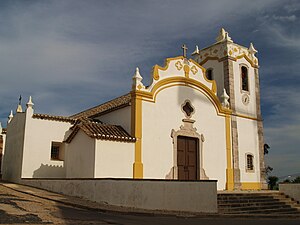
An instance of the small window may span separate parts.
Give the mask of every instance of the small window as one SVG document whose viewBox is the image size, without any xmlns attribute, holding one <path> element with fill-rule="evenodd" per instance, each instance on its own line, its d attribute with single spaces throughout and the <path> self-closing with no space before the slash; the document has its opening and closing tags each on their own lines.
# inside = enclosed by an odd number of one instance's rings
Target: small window
<svg viewBox="0 0 300 225">
<path fill-rule="evenodd" d="M 249 91 L 248 78 L 248 71 L 247 67 L 243 66 L 241 68 L 241 74 L 242 90 L 245 91 Z"/>
<path fill-rule="evenodd" d="M 208 80 L 213 80 L 213 69 L 209 68 L 211 69 L 207 69 L 206 72 L 206 76 Z"/>
<path fill-rule="evenodd" d="M 52 142 L 51 149 L 51 160 L 60 160 L 59 154 L 60 152 L 60 143 L 56 142 Z"/>
<path fill-rule="evenodd" d="M 182 109 L 185 114 L 185 115 L 187 118 L 191 118 L 192 115 L 195 111 L 194 107 L 192 106 L 189 100 L 185 100 L 185 101 L 182 106 Z"/>
<path fill-rule="evenodd" d="M 246 157 L 247 162 L 247 166 L 246 170 L 249 171 L 253 171 L 254 170 L 253 159 L 253 155 L 249 154 L 247 154 Z"/>
</svg>

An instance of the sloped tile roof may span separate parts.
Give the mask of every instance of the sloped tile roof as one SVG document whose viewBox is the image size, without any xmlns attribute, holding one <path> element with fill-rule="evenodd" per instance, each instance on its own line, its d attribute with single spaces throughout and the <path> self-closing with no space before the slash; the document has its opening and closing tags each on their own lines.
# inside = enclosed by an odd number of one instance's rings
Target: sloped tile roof
<svg viewBox="0 0 300 225">
<path fill-rule="evenodd" d="M 37 119 L 48 120 L 56 121 L 67 122 L 74 123 L 76 120 L 69 117 L 61 116 L 57 116 L 45 114 L 41 114 L 35 113 L 32 117 Z"/>
<path fill-rule="evenodd" d="M 71 133 L 65 141 L 65 142 L 70 143 L 74 137 L 75 137 L 79 130 L 81 130 L 87 135 L 92 138 L 106 140 L 111 140 L 123 142 L 135 142 L 135 138 L 131 137 L 121 126 L 115 125 L 105 124 L 97 122 L 95 122 L 89 121 L 85 119 L 80 122 L 81 123 L 75 122 L 78 124 L 76 124 L 71 128 L 72 132 Z"/>
<path fill-rule="evenodd" d="M 83 117 L 91 117 L 99 115 L 105 112 L 107 112 L 115 110 L 130 105 L 131 99 L 131 94 L 129 93 L 122 96 L 116 98 L 112 100 L 102 104 L 86 110 L 76 114 L 75 114 L 69 117 L 72 119 L 77 119 Z"/>
</svg>

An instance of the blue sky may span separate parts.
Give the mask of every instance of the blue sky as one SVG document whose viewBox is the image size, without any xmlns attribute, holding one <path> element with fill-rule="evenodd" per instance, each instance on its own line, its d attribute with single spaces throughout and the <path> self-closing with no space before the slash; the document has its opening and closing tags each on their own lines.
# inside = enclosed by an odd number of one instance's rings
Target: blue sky
<svg viewBox="0 0 300 225">
<path fill-rule="evenodd" d="M 144 83 L 148 83 L 152 66 L 156 64 L 163 65 L 164 58 L 181 55 L 181 44 L 186 43 L 189 48 L 188 53 L 192 53 L 196 44 L 201 48 L 213 44 L 220 28 L 224 27 L 235 42 L 248 47 L 250 42 L 254 43 L 260 63 L 261 93 L 265 132 L 265 142 L 271 146 L 270 153 L 267 157 L 267 163 L 275 168 L 273 174 L 280 176 L 300 172 L 300 94 L 299 90 L 300 80 L 300 2 L 295 0 L 256 0 L 248 1 L 224 0 L 216 1 L 186 0 L 142 1 L 116 0 L 110 1 L 94 0 L 77 1 L 73 0 L 29 1 L 24 0 L 14 1 L 0 1 L 0 66 L 1 70 L 0 89 L 0 120 L 4 128 L 11 109 L 16 110 L 19 95 L 23 95 L 23 105 L 27 102 L 28 96 L 32 94 L 36 112 L 60 115 L 69 115 L 128 92 L 131 86 L 131 78 L 137 65 L 144 79 Z"/>
</svg>

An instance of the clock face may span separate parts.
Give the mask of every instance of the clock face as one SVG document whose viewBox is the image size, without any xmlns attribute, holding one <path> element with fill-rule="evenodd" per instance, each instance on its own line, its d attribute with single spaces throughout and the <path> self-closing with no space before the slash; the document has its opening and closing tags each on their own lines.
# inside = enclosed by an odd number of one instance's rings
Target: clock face
<svg viewBox="0 0 300 225">
<path fill-rule="evenodd" d="M 248 94 L 243 94 L 242 96 L 242 100 L 243 104 L 248 105 L 250 100 L 250 98 Z"/>
</svg>

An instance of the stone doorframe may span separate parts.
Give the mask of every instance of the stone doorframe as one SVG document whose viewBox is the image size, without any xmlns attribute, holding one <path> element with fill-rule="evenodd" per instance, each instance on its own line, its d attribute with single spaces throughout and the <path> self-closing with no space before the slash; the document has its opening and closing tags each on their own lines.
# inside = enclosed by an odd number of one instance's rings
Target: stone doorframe
<svg viewBox="0 0 300 225">
<path fill-rule="evenodd" d="M 198 150 L 197 154 L 199 158 L 198 157 L 198 162 L 199 162 L 197 166 L 200 170 L 200 175 L 198 170 L 198 179 L 203 180 L 207 180 L 209 179 L 206 175 L 205 171 L 203 167 L 203 143 L 205 140 L 203 134 L 198 134 L 197 129 L 193 127 L 193 122 L 194 124 L 195 120 L 189 119 L 183 119 L 183 125 L 179 127 L 181 128 L 180 129 L 176 131 L 173 128 L 171 132 L 171 136 L 173 139 L 173 162 L 172 173 L 170 178 L 173 179 L 178 179 L 178 175 L 177 156 L 177 137 L 180 136 L 189 137 L 198 139 Z"/>
</svg>

